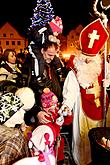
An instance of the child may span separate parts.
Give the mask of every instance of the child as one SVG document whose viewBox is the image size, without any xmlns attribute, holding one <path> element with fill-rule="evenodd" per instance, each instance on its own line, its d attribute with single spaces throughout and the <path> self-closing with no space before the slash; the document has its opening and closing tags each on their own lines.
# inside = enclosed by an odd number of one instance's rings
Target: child
<svg viewBox="0 0 110 165">
<path fill-rule="evenodd" d="M 64 153 L 63 155 L 64 145 L 64 140 L 61 136 L 60 138 L 60 130 L 62 125 L 65 124 L 70 124 L 72 119 L 72 114 L 67 116 L 68 112 L 62 109 L 63 110 L 59 110 L 59 106 L 58 99 L 54 93 L 50 91 L 50 89 L 49 88 L 45 88 L 41 96 L 41 100 L 42 110 L 47 112 L 49 115 L 48 120 L 49 118 L 50 122 L 46 124 L 39 123 L 39 125 L 32 133 L 32 135 L 29 141 L 29 146 L 31 153 L 32 157 L 26 158 L 19 161 L 14 164 L 15 165 L 27 165 L 31 162 L 34 164 L 40 165 L 40 164 L 44 165 L 48 164 L 49 165 L 55 165 L 57 160 L 58 162 L 64 159 Z M 65 117 L 63 116 L 66 115 Z M 60 155 L 59 153 L 60 150 Z"/>
<path fill-rule="evenodd" d="M 50 116 L 46 118 L 50 121 L 50 122 L 46 124 L 39 123 L 40 127 L 42 126 L 42 131 L 44 126 L 51 128 L 52 132 L 54 132 L 55 138 L 54 136 L 54 140 L 52 144 L 54 144 L 54 148 L 53 148 L 56 158 L 59 161 L 64 160 L 64 153 L 60 151 L 63 150 L 62 151 L 64 150 L 64 139 L 60 136 L 60 132 L 62 125 L 69 125 L 71 122 L 73 117 L 71 113 L 70 112 L 68 116 L 68 112 L 65 108 L 61 110 L 59 110 L 59 106 L 58 99 L 55 94 L 51 91 L 50 90 L 49 88 L 45 88 L 41 96 L 41 103 L 43 111 L 46 111 L 48 115 Z M 39 135 L 43 133 L 44 132 L 42 132 L 37 133 L 36 131 L 36 137 L 34 134 L 34 139 L 38 140 L 37 141 L 38 142 L 39 140 L 37 139 L 42 139 L 41 137 L 43 136 L 44 139 L 44 135 Z M 33 134 L 32 137 L 30 140 L 33 141 Z M 37 142 L 37 148 L 39 148 L 39 146 Z M 36 145 L 36 143 L 35 141 L 34 145 Z M 37 129 L 38 129 L 37 127 L 34 131 Z M 50 145 L 49 148 L 51 148 Z M 43 150 L 45 148 L 44 146 Z M 60 152 L 60 155 L 59 153 Z"/>
</svg>

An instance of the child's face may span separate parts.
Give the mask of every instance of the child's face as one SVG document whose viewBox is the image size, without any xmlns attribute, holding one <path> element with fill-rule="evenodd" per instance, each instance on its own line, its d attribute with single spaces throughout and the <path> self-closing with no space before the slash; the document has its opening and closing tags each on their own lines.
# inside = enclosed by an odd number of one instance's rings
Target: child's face
<svg viewBox="0 0 110 165">
<path fill-rule="evenodd" d="M 44 110 L 48 113 L 54 112 L 55 108 L 59 105 L 57 105 L 58 101 L 57 97 L 54 95 L 53 96 L 45 97 L 43 100 L 43 101 L 42 105 Z"/>
</svg>

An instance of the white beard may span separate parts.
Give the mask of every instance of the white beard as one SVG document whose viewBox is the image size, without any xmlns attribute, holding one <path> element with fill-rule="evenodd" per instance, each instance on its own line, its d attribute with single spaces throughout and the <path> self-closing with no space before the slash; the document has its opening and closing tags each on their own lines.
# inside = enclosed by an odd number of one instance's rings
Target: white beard
<svg viewBox="0 0 110 165">
<path fill-rule="evenodd" d="M 102 64 L 101 66 L 102 62 L 101 57 L 102 56 L 98 55 L 92 57 L 81 54 L 80 56 L 76 56 L 74 59 L 73 64 L 74 62 L 74 66 L 77 72 L 77 78 L 80 85 L 82 87 L 85 89 L 93 85 L 94 81 L 95 81 L 99 78 L 98 77 L 101 73 L 101 68 Z"/>
</svg>

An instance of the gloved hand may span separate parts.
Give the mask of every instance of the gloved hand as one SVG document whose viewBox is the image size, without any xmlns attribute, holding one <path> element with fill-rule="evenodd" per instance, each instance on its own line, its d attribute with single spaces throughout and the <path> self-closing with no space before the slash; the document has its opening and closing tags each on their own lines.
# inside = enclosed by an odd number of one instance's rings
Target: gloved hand
<svg viewBox="0 0 110 165">
<path fill-rule="evenodd" d="M 68 106 L 64 104 L 63 104 L 58 112 L 60 115 L 63 114 L 63 116 L 71 115 L 72 113 Z"/>
<path fill-rule="evenodd" d="M 56 119 L 56 124 L 60 126 L 62 126 L 64 122 L 64 117 L 65 116 L 61 115 Z"/>
<path fill-rule="evenodd" d="M 58 112 L 59 116 L 56 121 L 57 124 L 61 126 L 62 126 L 64 122 L 64 118 L 69 115 L 70 115 L 71 117 L 72 113 L 68 106 L 64 105 L 62 105 L 62 106 Z"/>
<path fill-rule="evenodd" d="M 108 88 L 110 85 L 110 81 L 108 79 L 104 79 L 102 80 L 103 82 L 103 87 L 104 87 Z"/>
</svg>

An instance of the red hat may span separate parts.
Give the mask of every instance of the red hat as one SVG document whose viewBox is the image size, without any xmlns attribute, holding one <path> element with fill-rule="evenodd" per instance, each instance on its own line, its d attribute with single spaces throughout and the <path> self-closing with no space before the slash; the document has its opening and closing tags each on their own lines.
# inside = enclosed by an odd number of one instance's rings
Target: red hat
<svg viewBox="0 0 110 165">
<path fill-rule="evenodd" d="M 53 20 L 49 23 L 51 28 L 54 34 L 54 32 L 62 33 L 63 27 L 62 23 L 62 19 L 59 17 L 57 15 L 55 19 L 51 19 Z"/>
<path fill-rule="evenodd" d="M 107 31 L 102 23 L 100 18 L 94 21 L 84 28 L 80 34 L 80 46 L 83 53 L 89 56 L 95 56 L 98 52 L 99 54 L 99 52 L 104 45 L 107 40 L 109 36 L 108 32 Z"/>
</svg>

